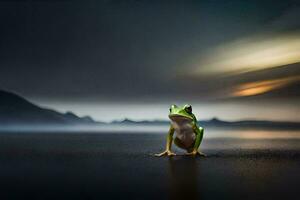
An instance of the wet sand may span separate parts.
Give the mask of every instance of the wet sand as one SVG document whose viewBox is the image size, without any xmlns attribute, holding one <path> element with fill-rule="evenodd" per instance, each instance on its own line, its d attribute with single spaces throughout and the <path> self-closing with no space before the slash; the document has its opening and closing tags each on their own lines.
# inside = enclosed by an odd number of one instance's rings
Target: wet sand
<svg viewBox="0 0 300 200">
<path fill-rule="evenodd" d="M 123 134 L 55 133 L 50 134 L 43 133 L 27 134 L 19 133 L 0 133 L 0 177 L 1 199 L 153 199 L 297 199 L 300 181 L 300 139 L 245 139 L 219 138 L 203 139 L 202 151 L 209 155 L 205 158 L 194 158 L 182 156 L 158 158 L 150 155 L 164 150 L 165 134 Z M 174 149 L 180 154 L 180 150 Z"/>
</svg>

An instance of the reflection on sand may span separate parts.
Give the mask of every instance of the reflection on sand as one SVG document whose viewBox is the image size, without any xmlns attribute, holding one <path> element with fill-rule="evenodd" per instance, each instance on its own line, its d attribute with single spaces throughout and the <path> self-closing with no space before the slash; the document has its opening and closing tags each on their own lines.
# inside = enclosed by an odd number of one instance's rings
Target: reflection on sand
<svg viewBox="0 0 300 200">
<path fill-rule="evenodd" d="M 169 173 L 170 179 L 169 183 L 170 183 L 169 187 L 170 191 L 170 199 L 179 200 L 186 199 L 193 200 L 198 199 L 198 194 L 197 187 L 198 189 L 197 180 L 197 171 L 198 167 L 195 158 L 189 157 L 179 156 L 177 157 L 169 157 L 168 163 L 169 165 Z"/>
<path fill-rule="evenodd" d="M 251 139 L 300 139 L 300 131 L 298 130 L 258 130 L 252 129 L 254 130 L 248 129 L 225 129 L 207 128 L 205 137 L 208 138 L 221 138 L 219 137 L 228 138 L 232 138 Z"/>
</svg>

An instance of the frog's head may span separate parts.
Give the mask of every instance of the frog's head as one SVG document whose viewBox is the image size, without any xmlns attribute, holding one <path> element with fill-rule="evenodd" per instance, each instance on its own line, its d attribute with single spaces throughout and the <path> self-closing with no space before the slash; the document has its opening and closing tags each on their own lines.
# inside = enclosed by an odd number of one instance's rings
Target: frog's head
<svg viewBox="0 0 300 200">
<path fill-rule="evenodd" d="M 172 105 L 170 108 L 169 118 L 173 121 L 177 121 L 188 120 L 186 121 L 192 120 L 190 121 L 194 120 L 193 113 L 192 114 L 192 109 L 191 105 L 184 105 L 183 107 L 179 107 L 175 105 Z"/>
</svg>

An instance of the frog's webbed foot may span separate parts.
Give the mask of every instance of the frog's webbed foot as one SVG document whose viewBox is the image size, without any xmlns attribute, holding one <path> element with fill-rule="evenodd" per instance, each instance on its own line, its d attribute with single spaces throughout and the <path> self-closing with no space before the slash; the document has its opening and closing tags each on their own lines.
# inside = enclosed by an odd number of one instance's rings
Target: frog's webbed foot
<svg viewBox="0 0 300 200">
<path fill-rule="evenodd" d="M 203 153 L 196 150 L 196 151 L 189 152 L 184 155 L 191 156 L 197 156 L 206 157 L 206 154 Z"/>
<path fill-rule="evenodd" d="M 197 151 L 197 155 L 204 157 L 208 157 L 207 156 L 205 153 Z"/>
<path fill-rule="evenodd" d="M 158 154 L 155 154 L 156 157 L 167 156 L 176 156 L 176 154 L 170 151 L 167 151 L 167 150 L 163 152 Z"/>
</svg>

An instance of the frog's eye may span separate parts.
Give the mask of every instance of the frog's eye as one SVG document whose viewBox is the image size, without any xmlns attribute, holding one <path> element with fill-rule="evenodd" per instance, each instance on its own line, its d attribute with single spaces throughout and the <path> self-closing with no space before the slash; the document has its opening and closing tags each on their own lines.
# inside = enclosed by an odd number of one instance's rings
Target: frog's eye
<svg viewBox="0 0 300 200">
<path fill-rule="evenodd" d="M 172 109 L 177 108 L 177 106 L 173 104 L 172 106 L 171 104 L 171 108 L 170 106 L 169 110 L 171 113 Z"/>
<path fill-rule="evenodd" d="M 190 105 L 186 105 L 185 107 L 185 111 L 188 113 L 192 113 L 192 106 Z"/>
</svg>

